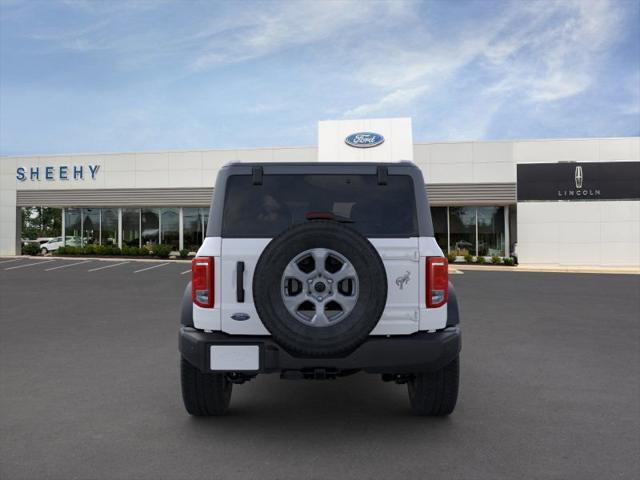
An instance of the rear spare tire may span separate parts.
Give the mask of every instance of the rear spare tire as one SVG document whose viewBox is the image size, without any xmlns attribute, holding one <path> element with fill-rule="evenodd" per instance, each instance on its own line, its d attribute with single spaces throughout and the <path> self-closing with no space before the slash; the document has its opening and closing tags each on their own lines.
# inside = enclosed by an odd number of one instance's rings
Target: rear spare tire
<svg viewBox="0 0 640 480">
<path fill-rule="evenodd" d="M 275 238 L 268 244 L 257 263 L 253 280 L 253 292 L 255 307 L 263 323 L 278 344 L 294 355 L 314 357 L 340 356 L 353 350 L 365 340 L 382 315 L 387 298 L 387 280 L 384 265 L 373 245 L 358 232 L 342 224 L 332 221 L 317 220 L 292 227 Z"/>
</svg>

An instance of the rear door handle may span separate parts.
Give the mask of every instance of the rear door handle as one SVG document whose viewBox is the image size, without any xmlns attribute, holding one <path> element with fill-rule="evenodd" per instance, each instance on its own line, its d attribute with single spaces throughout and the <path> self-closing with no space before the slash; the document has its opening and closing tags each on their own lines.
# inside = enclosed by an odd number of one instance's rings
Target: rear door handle
<svg viewBox="0 0 640 480">
<path fill-rule="evenodd" d="M 243 261 L 238 261 L 236 267 L 236 295 L 238 303 L 243 303 L 245 298 L 244 285 L 244 275 L 245 265 Z"/>
</svg>

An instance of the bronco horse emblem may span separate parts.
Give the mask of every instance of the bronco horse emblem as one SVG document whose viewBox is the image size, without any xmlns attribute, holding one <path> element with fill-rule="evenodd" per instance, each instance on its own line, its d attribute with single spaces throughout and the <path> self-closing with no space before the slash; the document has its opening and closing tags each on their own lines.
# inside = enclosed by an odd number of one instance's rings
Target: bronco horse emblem
<svg viewBox="0 0 640 480">
<path fill-rule="evenodd" d="M 395 281 L 396 285 L 402 290 L 405 285 L 410 281 L 410 271 L 405 271 L 407 272 L 403 275 L 398 277 Z"/>
</svg>

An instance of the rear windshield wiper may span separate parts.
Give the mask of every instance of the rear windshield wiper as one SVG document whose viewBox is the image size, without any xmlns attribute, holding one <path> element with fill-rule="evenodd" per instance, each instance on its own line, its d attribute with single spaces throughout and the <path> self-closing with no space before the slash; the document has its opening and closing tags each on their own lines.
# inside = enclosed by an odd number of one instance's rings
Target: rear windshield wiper
<svg viewBox="0 0 640 480">
<path fill-rule="evenodd" d="M 307 212 L 304 217 L 308 220 L 330 220 L 335 221 L 341 223 L 355 223 L 354 221 L 346 217 L 340 216 L 341 215 L 336 215 L 332 212 L 318 212 Z"/>
</svg>

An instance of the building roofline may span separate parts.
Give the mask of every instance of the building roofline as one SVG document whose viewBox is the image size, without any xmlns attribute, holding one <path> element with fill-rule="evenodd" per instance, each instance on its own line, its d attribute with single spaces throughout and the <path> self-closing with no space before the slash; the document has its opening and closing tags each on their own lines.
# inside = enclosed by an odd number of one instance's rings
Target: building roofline
<svg viewBox="0 0 640 480">
<path fill-rule="evenodd" d="M 467 140 L 446 140 L 441 141 L 437 140 L 431 141 L 425 141 L 413 142 L 414 145 L 453 144 L 482 143 L 511 143 L 534 142 L 568 141 L 580 141 L 603 140 L 635 139 L 640 139 L 640 136 L 633 136 L 601 137 L 572 137 L 550 138 L 533 138 L 529 139 L 525 138 L 515 139 L 489 139 Z"/>
<path fill-rule="evenodd" d="M 62 153 L 50 154 L 42 153 L 7 155 L 0 155 L 0 159 L 11 158 L 24 158 L 43 157 L 52 158 L 61 157 L 94 156 L 131 155 L 158 154 L 168 154 L 222 152 L 245 151 L 283 150 L 306 149 L 319 149 L 318 145 L 301 145 L 297 146 L 286 146 L 256 147 L 242 148 L 238 147 L 232 148 L 207 148 L 178 150 L 151 150 L 129 151 L 96 152 Z M 413 145 L 463 144 L 476 143 L 516 143 L 531 142 L 572 141 L 610 140 L 631 139 L 640 139 L 640 136 L 620 136 L 616 137 L 577 137 L 559 138 L 505 139 L 486 140 L 482 139 L 470 140 L 414 141 Z"/>
<path fill-rule="evenodd" d="M 63 153 L 49 154 L 38 153 L 30 154 L 0 155 L 0 158 L 18 158 L 41 157 L 47 157 L 51 158 L 56 157 L 91 156 L 131 155 L 150 154 L 170 154 L 191 153 L 202 152 L 200 153 L 216 152 L 251 151 L 276 150 L 307 149 L 317 149 L 318 145 L 303 145 L 301 146 L 284 146 L 262 147 L 232 148 L 208 148 L 177 150 L 150 150 L 128 151 L 96 152 Z"/>
</svg>

